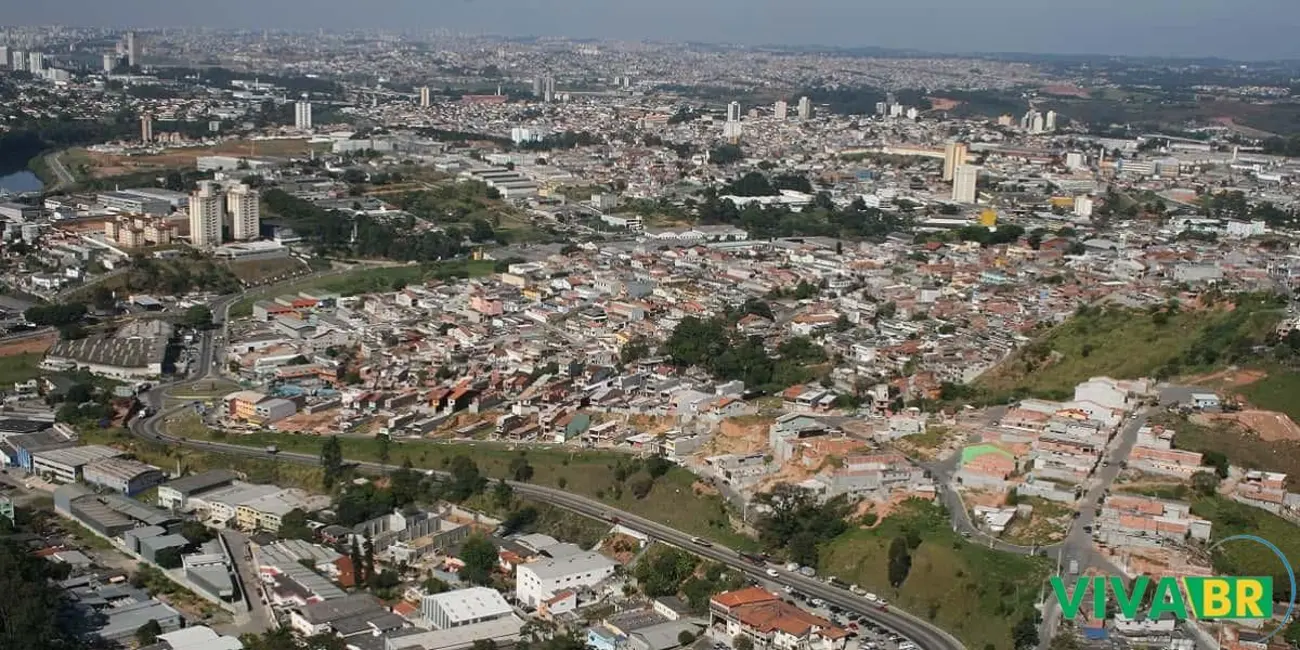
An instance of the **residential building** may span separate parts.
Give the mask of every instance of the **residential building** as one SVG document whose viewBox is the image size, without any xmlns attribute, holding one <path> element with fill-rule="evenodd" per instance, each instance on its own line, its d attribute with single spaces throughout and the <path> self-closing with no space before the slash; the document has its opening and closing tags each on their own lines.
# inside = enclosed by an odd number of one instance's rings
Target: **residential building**
<svg viewBox="0 0 1300 650">
<path fill-rule="evenodd" d="M 979 167 L 962 163 L 954 167 L 952 200 L 959 203 L 968 204 L 976 204 L 977 196 L 977 186 Z"/>
<path fill-rule="evenodd" d="M 731 646 L 736 638 L 748 638 L 756 650 L 843 650 L 847 644 L 848 632 L 837 627 L 830 621 L 805 611 L 758 586 L 724 593 L 711 597 L 709 611 L 710 618 L 709 633 L 716 639 Z"/>
<path fill-rule="evenodd" d="M 302 130 L 311 130 L 313 127 L 313 108 L 310 101 L 303 100 L 295 103 L 295 128 Z"/>
<path fill-rule="evenodd" d="M 222 226 L 225 221 L 225 204 L 222 195 L 218 192 L 216 184 L 210 181 L 201 181 L 198 188 L 191 197 L 189 201 L 190 243 L 196 247 L 212 247 L 222 243 Z"/>
<path fill-rule="evenodd" d="M 260 193 L 246 184 L 240 183 L 229 188 L 226 194 L 226 211 L 231 224 L 231 238 L 240 241 L 255 239 L 259 238 L 260 222 Z"/>
<path fill-rule="evenodd" d="M 950 182 L 954 180 L 956 168 L 961 165 L 965 165 L 967 159 L 968 151 L 966 143 L 960 142 L 950 142 L 945 145 L 944 162 L 942 180 L 946 182 Z"/>
</svg>

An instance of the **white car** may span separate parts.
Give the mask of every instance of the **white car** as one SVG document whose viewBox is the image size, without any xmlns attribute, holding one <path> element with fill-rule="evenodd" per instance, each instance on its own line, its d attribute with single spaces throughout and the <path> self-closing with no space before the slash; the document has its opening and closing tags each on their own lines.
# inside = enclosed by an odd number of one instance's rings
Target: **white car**
<svg viewBox="0 0 1300 650">
<path fill-rule="evenodd" d="M 772 578 L 778 577 L 778 574 L 776 570 L 770 568 L 766 570 L 766 574 L 770 577 L 774 577 Z"/>
</svg>

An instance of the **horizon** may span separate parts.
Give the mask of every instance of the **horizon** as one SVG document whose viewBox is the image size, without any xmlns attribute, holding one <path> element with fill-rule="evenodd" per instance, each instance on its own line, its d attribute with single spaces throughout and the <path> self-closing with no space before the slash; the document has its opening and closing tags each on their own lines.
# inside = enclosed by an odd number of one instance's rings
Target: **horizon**
<svg viewBox="0 0 1300 650">
<path fill-rule="evenodd" d="M 797 6 L 772 0 L 711 0 L 705 4 L 684 0 L 662 0 L 654 5 L 593 0 L 454 0 L 434 6 L 412 0 L 376 0 L 362 7 L 339 0 L 315 0 L 303 8 L 288 0 L 270 4 L 245 0 L 228 0 L 218 15 L 189 1 L 160 6 L 138 0 L 121 0 L 110 5 L 86 0 L 66 0 L 60 3 L 32 3 L 12 8 L 4 20 L 12 26 L 52 25 L 151 29 L 208 27 L 222 29 L 319 31 L 396 30 L 408 33 L 443 31 L 507 38 L 562 38 L 625 42 L 648 41 L 766 47 L 905 50 L 954 56 L 1005 55 L 1203 59 L 1254 62 L 1300 60 L 1300 45 L 1290 40 L 1295 28 L 1300 27 L 1300 4 L 1287 0 L 1250 0 L 1251 10 L 1220 0 L 1147 0 L 1141 4 L 1120 0 L 1098 0 L 1084 12 L 1040 0 L 990 0 L 976 7 L 956 0 L 918 0 L 906 6 L 866 6 L 846 0 L 806 0 Z"/>
</svg>

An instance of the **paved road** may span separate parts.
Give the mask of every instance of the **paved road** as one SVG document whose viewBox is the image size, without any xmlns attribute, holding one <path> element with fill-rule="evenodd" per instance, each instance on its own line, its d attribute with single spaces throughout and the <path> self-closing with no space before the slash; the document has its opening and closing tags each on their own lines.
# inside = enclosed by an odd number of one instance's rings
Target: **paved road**
<svg viewBox="0 0 1300 650">
<path fill-rule="evenodd" d="M 75 183 L 75 179 L 63 163 L 61 158 L 64 152 L 60 151 L 52 154 L 47 157 L 47 161 L 49 164 L 49 168 L 53 171 L 57 178 L 57 182 L 54 187 L 56 188 L 61 185 Z"/>
<path fill-rule="evenodd" d="M 836 588 L 814 579 L 773 567 L 778 575 L 774 578 L 767 574 L 768 567 L 756 565 L 741 558 L 735 551 L 719 546 L 704 547 L 692 543 L 690 535 L 624 511 L 617 510 L 597 501 L 552 488 L 525 483 L 506 481 L 519 494 L 589 516 L 618 522 L 658 540 L 678 546 L 741 571 L 753 577 L 778 583 L 864 616 L 869 620 L 909 639 L 925 650 L 963 650 L 964 646 L 948 633 L 924 621 L 892 607 L 882 610 L 848 591 Z M 314 465 L 319 463 L 319 458 L 314 455 L 285 452 L 270 454 L 263 449 L 224 443 L 193 441 L 172 437 L 162 430 L 162 424 L 167 415 L 188 408 L 183 405 L 132 422 L 129 429 L 138 437 L 220 453 L 277 460 L 283 462 Z M 356 462 L 358 468 L 377 472 L 390 471 L 396 467 L 367 462 Z M 162 385 L 149 392 L 145 399 L 152 404 L 162 403 L 161 393 L 168 385 Z"/>
</svg>

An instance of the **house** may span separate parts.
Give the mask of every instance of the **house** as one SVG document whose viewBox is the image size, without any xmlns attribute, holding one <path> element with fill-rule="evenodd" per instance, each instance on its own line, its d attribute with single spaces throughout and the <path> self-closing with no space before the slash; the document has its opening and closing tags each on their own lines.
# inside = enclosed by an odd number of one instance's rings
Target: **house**
<svg viewBox="0 0 1300 650">
<path fill-rule="evenodd" d="M 1219 397 L 1213 393 L 1192 393 L 1190 396 L 1190 403 L 1193 408 L 1202 410 L 1215 409 L 1219 408 L 1221 404 Z"/>
</svg>

